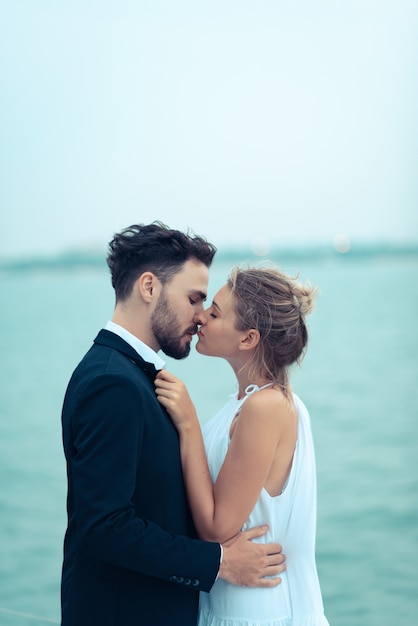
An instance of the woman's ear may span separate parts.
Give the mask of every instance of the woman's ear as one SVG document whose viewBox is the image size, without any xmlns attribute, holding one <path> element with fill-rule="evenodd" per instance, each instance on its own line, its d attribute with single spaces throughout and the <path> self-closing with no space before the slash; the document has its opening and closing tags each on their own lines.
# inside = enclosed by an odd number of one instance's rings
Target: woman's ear
<svg viewBox="0 0 418 626">
<path fill-rule="evenodd" d="M 142 298 L 144 302 L 148 303 L 152 303 L 159 291 L 160 282 L 155 275 L 151 272 L 143 272 L 137 280 L 135 284 L 136 289 L 138 294 Z"/>
<path fill-rule="evenodd" d="M 260 334 L 258 330 L 254 329 L 249 329 L 241 339 L 240 344 L 240 350 L 248 350 L 253 349 L 259 344 L 260 338 Z"/>
</svg>

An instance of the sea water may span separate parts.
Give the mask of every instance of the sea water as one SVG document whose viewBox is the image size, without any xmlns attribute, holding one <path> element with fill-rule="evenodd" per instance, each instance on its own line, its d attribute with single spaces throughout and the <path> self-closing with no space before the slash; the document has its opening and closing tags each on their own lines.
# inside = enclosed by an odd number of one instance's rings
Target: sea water
<svg viewBox="0 0 418 626">
<path fill-rule="evenodd" d="M 387 255 L 357 256 L 348 254 L 340 257 L 278 259 L 285 270 L 313 283 L 321 289 L 316 310 L 309 318 L 310 346 L 301 368 L 293 370 L 293 386 L 310 410 L 316 449 L 318 482 L 317 562 L 326 614 L 332 626 L 416 626 L 418 619 L 418 257 L 411 255 L 399 256 Z M 59 591 L 65 516 L 66 480 L 61 440 L 60 413 L 64 392 L 72 370 L 112 313 L 114 300 L 107 269 L 30 269 L 0 272 L 2 303 L 0 311 L 0 622 L 1 626 L 28 626 L 59 623 Z M 178 362 L 168 359 L 167 366 L 187 383 L 203 424 L 235 390 L 233 372 L 223 360 L 199 356 L 193 349 L 188 359 Z M 209 300 L 224 282 L 232 262 L 220 259 L 212 266 Z"/>
</svg>

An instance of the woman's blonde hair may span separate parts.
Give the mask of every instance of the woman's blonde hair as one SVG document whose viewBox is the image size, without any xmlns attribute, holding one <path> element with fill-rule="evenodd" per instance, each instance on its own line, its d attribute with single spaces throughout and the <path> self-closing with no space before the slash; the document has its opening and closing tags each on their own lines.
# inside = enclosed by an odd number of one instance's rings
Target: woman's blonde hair
<svg viewBox="0 0 418 626">
<path fill-rule="evenodd" d="M 301 283 L 274 267 L 252 268 L 244 269 L 236 266 L 231 272 L 227 282 L 233 296 L 238 330 L 257 329 L 260 334 L 260 340 L 250 364 L 250 377 L 257 375 L 262 376 L 280 385 L 286 394 L 289 389 L 289 367 L 295 363 L 300 363 L 306 351 L 308 339 L 308 332 L 304 318 L 313 310 L 317 292 L 316 288 Z"/>
</svg>

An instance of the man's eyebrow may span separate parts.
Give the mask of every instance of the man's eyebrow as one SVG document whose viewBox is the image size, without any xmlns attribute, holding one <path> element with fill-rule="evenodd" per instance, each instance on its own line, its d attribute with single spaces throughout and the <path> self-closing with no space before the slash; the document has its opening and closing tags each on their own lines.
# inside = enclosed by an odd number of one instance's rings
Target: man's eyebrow
<svg viewBox="0 0 418 626">
<path fill-rule="evenodd" d="M 205 301 L 206 301 L 207 297 L 207 294 L 206 293 L 199 290 L 191 290 L 190 295 L 193 296 L 197 297 L 202 300 Z"/>
</svg>

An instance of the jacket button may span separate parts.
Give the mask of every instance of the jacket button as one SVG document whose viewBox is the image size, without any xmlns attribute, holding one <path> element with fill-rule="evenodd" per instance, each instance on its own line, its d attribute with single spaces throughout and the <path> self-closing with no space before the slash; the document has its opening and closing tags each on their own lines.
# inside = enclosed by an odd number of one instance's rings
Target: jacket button
<svg viewBox="0 0 418 626">
<path fill-rule="evenodd" d="M 200 582 L 198 579 L 193 579 L 192 582 L 192 586 L 196 587 L 197 586 L 201 583 Z"/>
</svg>

